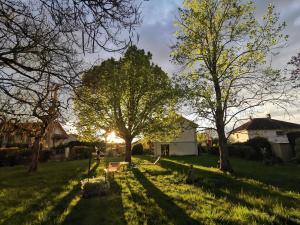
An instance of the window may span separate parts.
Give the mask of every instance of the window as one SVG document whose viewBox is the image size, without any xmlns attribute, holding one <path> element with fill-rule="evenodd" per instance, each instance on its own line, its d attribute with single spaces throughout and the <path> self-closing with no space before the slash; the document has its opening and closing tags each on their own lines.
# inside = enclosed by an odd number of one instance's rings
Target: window
<svg viewBox="0 0 300 225">
<path fill-rule="evenodd" d="M 276 131 L 276 135 L 279 136 L 283 136 L 284 134 L 284 132 L 282 131 Z"/>
<path fill-rule="evenodd" d="M 162 144 L 161 147 L 161 156 L 169 156 L 169 144 Z"/>
</svg>

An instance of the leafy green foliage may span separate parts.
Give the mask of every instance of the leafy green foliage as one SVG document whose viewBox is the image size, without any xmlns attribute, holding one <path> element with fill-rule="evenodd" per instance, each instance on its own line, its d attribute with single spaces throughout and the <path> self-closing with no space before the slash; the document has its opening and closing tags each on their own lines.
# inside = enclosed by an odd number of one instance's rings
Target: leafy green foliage
<svg viewBox="0 0 300 225">
<path fill-rule="evenodd" d="M 16 148 L 12 149 L 7 148 L 5 149 L 0 150 L 0 167 L 3 166 L 13 166 L 23 164 L 27 164 L 30 162 L 33 151 L 30 149 L 20 149 Z M 52 151 L 48 150 L 41 150 L 39 154 L 39 161 L 42 162 L 47 162 L 53 154 Z"/>
<path fill-rule="evenodd" d="M 151 62 L 151 54 L 138 49 L 134 46 L 130 46 L 127 50 L 123 57 L 118 60 L 112 58 L 105 61 L 85 73 L 82 79 L 84 85 L 76 90 L 77 97 L 75 101 L 75 110 L 78 120 L 77 128 L 85 139 L 95 139 L 100 130 L 107 133 L 114 130 L 118 136 L 124 139 L 128 146 L 136 136 L 157 133 L 168 133 L 170 125 L 173 124 L 170 118 L 177 117 L 173 110 L 175 103 L 175 93 L 168 75 L 158 66 Z M 127 151 L 131 152 L 131 147 Z"/>
<path fill-rule="evenodd" d="M 256 137 L 251 139 L 250 138 L 247 142 L 247 145 L 251 146 L 256 152 L 258 159 L 267 158 L 271 158 L 272 156 L 272 148 L 270 143 L 268 140 L 268 139 L 261 137 Z"/>
<path fill-rule="evenodd" d="M 235 122 L 239 115 L 265 103 L 272 102 L 282 106 L 289 102 L 288 92 L 285 87 L 289 81 L 277 70 L 272 69 L 267 62 L 267 58 L 272 49 L 282 46 L 288 38 L 282 32 L 286 23 L 281 23 L 273 5 L 269 5 L 261 21 L 255 17 L 255 6 L 253 1 L 246 2 L 239 0 L 185 0 L 183 6 L 179 11 L 179 18 L 176 23 L 177 29 L 176 34 L 177 42 L 173 48 L 172 56 L 174 61 L 185 66 L 186 70 L 177 76 L 178 86 L 182 88 L 182 94 L 200 118 L 206 119 L 218 132 L 220 148 L 223 156 L 220 161 L 223 166 L 222 170 L 230 169 L 226 147 L 225 127 L 230 123 Z"/>
<path fill-rule="evenodd" d="M 251 146 L 246 143 L 234 143 L 236 144 L 227 145 L 227 146 L 229 153 L 230 156 L 233 156 L 246 159 L 249 160 L 257 160 L 261 159 L 262 156 L 261 151 L 257 151 Z"/>
<path fill-rule="evenodd" d="M 142 155 L 144 153 L 144 149 L 142 144 L 139 143 L 139 144 L 134 145 L 132 149 L 132 155 Z"/>
<path fill-rule="evenodd" d="M 299 164 L 300 162 L 300 138 L 298 138 L 297 140 L 296 138 L 295 145 L 296 159 Z"/>
<path fill-rule="evenodd" d="M 205 133 L 197 133 L 196 137 L 197 139 L 197 143 L 200 144 L 206 141 L 207 138 Z"/>
</svg>

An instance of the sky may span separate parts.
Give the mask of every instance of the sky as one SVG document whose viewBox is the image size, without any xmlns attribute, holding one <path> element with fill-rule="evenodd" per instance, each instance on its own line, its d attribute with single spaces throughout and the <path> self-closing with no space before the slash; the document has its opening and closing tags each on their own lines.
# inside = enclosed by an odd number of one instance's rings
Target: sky
<svg viewBox="0 0 300 225">
<path fill-rule="evenodd" d="M 142 24 L 137 29 L 137 33 L 139 36 L 137 46 L 151 52 L 153 56 L 153 61 L 171 75 L 178 72 L 179 68 L 170 62 L 170 48 L 175 42 L 174 31 L 175 33 L 174 23 L 176 16 L 178 7 L 182 5 L 182 0 L 151 0 L 147 1 L 143 1 L 141 8 Z M 279 54 L 273 57 L 272 61 L 275 68 L 283 69 L 292 56 L 296 55 L 300 50 L 300 0 L 275 0 L 271 1 L 261 0 L 256 0 L 256 15 L 258 18 L 262 16 L 266 10 L 267 5 L 270 3 L 275 5 L 275 9 L 280 15 L 281 20 L 287 22 L 287 28 L 283 31 L 290 36 L 289 38 L 287 47 L 279 50 Z M 273 118 L 293 122 L 300 123 L 300 105 L 296 105 L 289 107 L 289 115 L 279 109 L 270 106 L 266 106 L 259 109 L 257 114 L 253 115 L 255 117 L 265 117 L 269 112 Z M 102 52 L 95 58 L 100 57 L 102 60 L 110 56 L 118 57 L 118 54 L 108 55 Z M 299 95 L 298 101 L 300 98 L 300 93 Z M 189 115 L 186 115 L 189 119 Z"/>
<path fill-rule="evenodd" d="M 138 46 L 152 53 L 153 55 L 153 61 L 170 74 L 178 72 L 178 67 L 170 62 L 170 47 L 175 41 L 174 34 L 175 30 L 174 26 L 174 22 L 176 18 L 177 9 L 181 6 L 182 2 L 181 0 L 150 0 L 143 3 L 142 8 L 142 16 L 143 22 L 138 30 L 139 36 L 139 41 Z M 260 0 L 256 0 L 256 16 L 260 19 L 265 12 L 267 7 L 270 3 L 275 5 L 275 9 L 280 15 L 280 20 L 287 22 L 287 27 L 283 32 L 289 36 L 287 47 L 282 49 L 278 50 L 279 54 L 273 57 L 272 61 L 275 68 L 282 69 L 285 67 L 290 58 L 300 52 L 300 0 L 276 0 L 270 1 Z M 289 107 L 289 115 L 283 112 L 282 110 L 269 106 L 262 107 L 255 116 L 260 117 L 265 117 L 266 114 L 271 113 L 272 118 L 285 120 L 287 121 L 300 123 L 300 105 Z"/>
</svg>

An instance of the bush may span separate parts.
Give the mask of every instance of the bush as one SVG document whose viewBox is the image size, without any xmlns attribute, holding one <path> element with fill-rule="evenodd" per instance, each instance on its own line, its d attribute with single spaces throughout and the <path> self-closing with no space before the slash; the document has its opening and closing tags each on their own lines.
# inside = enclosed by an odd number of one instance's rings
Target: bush
<svg viewBox="0 0 300 225">
<path fill-rule="evenodd" d="M 132 149 L 132 155 L 142 155 L 144 152 L 143 145 L 139 143 L 139 144 L 134 145 Z"/>
<path fill-rule="evenodd" d="M 208 147 L 208 148 L 207 152 L 214 155 L 219 155 L 219 147 L 215 146 L 211 147 Z"/>
<path fill-rule="evenodd" d="M 249 139 L 246 144 L 252 147 L 255 151 L 255 155 L 253 159 L 259 160 L 264 159 L 268 159 L 272 158 L 272 150 L 271 145 L 267 139 L 262 137 L 256 137 L 252 139 Z"/>
<path fill-rule="evenodd" d="M 256 151 L 250 146 L 243 143 L 234 143 L 236 144 L 231 144 L 227 145 L 228 151 L 230 156 L 232 156 L 242 158 L 249 160 L 255 160 L 257 158 Z"/>
<path fill-rule="evenodd" d="M 299 163 L 300 163 L 300 138 L 299 138 L 295 140 L 295 154 L 296 162 Z"/>
<path fill-rule="evenodd" d="M 28 144 L 18 143 L 12 144 L 14 143 L 9 143 L 5 146 L 8 147 L 16 147 L 20 149 L 28 149 L 29 147 L 29 145 Z"/>
<path fill-rule="evenodd" d="M 69 159 L 75 160 L 76 159 L 87 159 L 89 158 L 92 151 L 93 151 L 93 147 L 81 146 L 76 146 L 70 149 Z"/>
<path fill-rule="evenodd" d="M 27 150 L 15 148 L 8 148 L 0 150 L 0 166 L 13 166 L 22 164 L 26 164 L 29 162 L 30 162 L 32 154 L 33 153 L 31 149 L 25 149 Z M 39 161 L 41 162 L 45 162 L 49 160 L 52 154 L 52 152 L 48 150 L 41 150 L 39 153 Z"/>
<path fill-rule="evenodd" d="M 39 154 L 39 161 L 42 162 L 47 162 L 50 158 L 52 155 L 53 154 L 51 150 L 41 150 Z"/>
<path fill-rule="evenodd" d="M 88 147 L 92 147 L 92 148 L 96 147 L 99 149 L 97 150 L 104 151 L 105 149 L 105 143 L 104 141 L 96 142 L 88 142 L 76 141 L 73 141 L 69 142 L 65 144 L 61 144 L 53 148 L 56 149 L 59 151 L 63 149 L 63 150 L 67 147 L 69 147 L 71 149 L 74 147 L 83 146 Z"/>
<path fill-rule="evenodd" d="M 89 198 L 95 196 L 100 196 L 107 195 L 109 191 L 110 187 L 110 183 L 107 181 L 106 181 L 104 177 L 96 177 L 98 178 L 86 179 L 82 180 L 81 183 L 81 187 L 83 198 Z"/>
</svg>

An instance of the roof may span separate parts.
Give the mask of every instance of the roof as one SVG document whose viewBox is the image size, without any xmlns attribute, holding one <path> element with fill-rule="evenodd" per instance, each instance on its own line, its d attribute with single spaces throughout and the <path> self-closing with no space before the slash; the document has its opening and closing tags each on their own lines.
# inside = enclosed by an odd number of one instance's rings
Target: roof
<svg viewBox="0 0 300 225">
<path fill-rule="evenodd" d="M 300 129 L 300 124 L 292 123 L 284 121 L 272 119 L 270 118 L 252 118 L 254 119 L 249 119 L 251 120 L 247 122 L 233 130 L 232 129 L 232 133 L 235 132 L 243 130 L 276 130 L 281 129 L 279 130 L 294 129 Z"/>
<path fill-rule="evenodd" d="M 33 121 L 31 122 L 23 122 L 11 123 L 7 123 L 5 128 L 1 127 L 5 124 L 4 123 L 0 123 L 0 127 L 4 130 L 1 131 L 6 132 L 21 132 L 25 131 L 30 132 L 35 132 L 40 130 L 42 125 L 42 123 L 40 122 Z M 52 124 L 53 127 L 53 125 L 60 128 L 62 131 L 64 136 L 67 136 L 67 134 L 61 125 L 58 121 L 54 121 Z"/>
<path fill-rule="evenodd" d="M 188 123 L 191 127 L 196 128 L 199 126 L 198 124 L 193 121 L 186 118 L 181 115 L 177 114 L 179 115 L 179 121 L 182 120 L 180 121 L 184 121 Z"/>
</svg>

